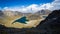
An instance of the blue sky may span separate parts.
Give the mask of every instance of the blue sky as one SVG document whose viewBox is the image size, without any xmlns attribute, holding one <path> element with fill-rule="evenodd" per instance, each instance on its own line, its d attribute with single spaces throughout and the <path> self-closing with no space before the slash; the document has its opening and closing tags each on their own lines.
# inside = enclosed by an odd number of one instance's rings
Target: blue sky
<svg viewBox="0 0 60 34">
<path fill-rule="evenodd" d="M 0 0 L 0 7 L 4 7 L 8 6 L 6 7 L 17 6 L 23 6 L 21 5 L 26 6 L 33 4 L 39 4 L 50 3 L 54 1 L 55 0 Z"/>
<path fill-rule="evenodd" d="M 60 9 L 60 0 L 0 0 L 0 10 L 9 10 L 14 11 L 25 12 L 23 13 L 27 12 L 31 12 L 31 14 L 33 10 L 33 12 L 35 12 L 39 11 L 43 9 L 46 10 L 44 9 L 52 10 L 56 10 Z M 32 11 L 30 10 L 32 9 Z"/>
</svg>

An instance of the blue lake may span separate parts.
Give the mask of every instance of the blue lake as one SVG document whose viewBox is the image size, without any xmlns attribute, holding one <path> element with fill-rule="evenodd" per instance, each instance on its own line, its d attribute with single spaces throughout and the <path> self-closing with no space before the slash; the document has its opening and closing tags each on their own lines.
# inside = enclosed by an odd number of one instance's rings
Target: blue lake
<svg viewBox="0 0 60 34">
<path fill-rule="evenodd" d="M 25 16 L 22 17 L 14 21 L 13 23 L 17 22 L 26 24 L 26 21 L 30 21 L 28 20 L 27 20 Z"/>
</svg>

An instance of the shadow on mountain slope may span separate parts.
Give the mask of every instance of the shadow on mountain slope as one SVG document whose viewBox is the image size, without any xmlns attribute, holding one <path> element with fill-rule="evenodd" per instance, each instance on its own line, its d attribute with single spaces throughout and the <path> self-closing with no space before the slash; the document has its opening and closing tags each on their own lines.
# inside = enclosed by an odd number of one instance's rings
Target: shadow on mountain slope
<svg viewBox="0 0 60 34">
<path fill-rule="evenodd" d="M 21 28 L 23 29 L 15 28 L 11 28 L 13 27 L 9 28 L 2 25 L 0 25 L 0 33 L 2 34 L 6 34 L 4 33 L 9 34 L 60 34 L 59 31 L 60 33 L 60 10 L 54 10 L 53 12 L 48 15 L 48 17 L 46 17 L 46 19 L 42 21 L 41 22 L 36 28 Z"/>
<path fill-rule="evenodd" d="M 41 23 L 35 28 L 42 30 L 48 31 L 49 33 L 48 34 L 52 33 L 50 34 L 55 34 L 59 33 L 60 29 L 60 10 L 55 10 L 50 14 L 49 14 L 47 18 L 45 20 L 41 21 Z"/>
</svg>

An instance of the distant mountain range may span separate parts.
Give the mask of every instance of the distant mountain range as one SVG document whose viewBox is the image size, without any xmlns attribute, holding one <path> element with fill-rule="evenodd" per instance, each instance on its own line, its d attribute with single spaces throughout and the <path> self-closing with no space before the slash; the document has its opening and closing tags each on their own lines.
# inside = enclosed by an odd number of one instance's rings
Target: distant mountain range
<svg viewBox="0 0 60 34">
<path fill-rule="evenodd" d="M 53 12 L 49 14 L 46 18 L 39 23 L 40 24 L 36 26 L 38 27 L 26 28 L 21 28 L 23 29 L 18 28 L 8 27 L 5 26 L 0 24 L 0 33 L 3 34 L 7 33 L 8 34 L 60 34 L 60 10 L 54 10 Z"/>
<path fill-rule="evenodd" d="M 24 13 L 17 11 L 13 11 L 9 10 L 1 11 L 0 9 L 0 15 L 4 15 L 2 14 L 9 16 L 17 16 L 17 15 L 21 16 L 25 16 L 34 15 L 47 15 L 52 12 L 49 10 L 41 10 L 34 13 Z"/>
<path fill-rule="evenodd" d="M 51 11 L 50 10 L 41 10 L 36 12 L 36 13 L 23 13 L 18 11 L 10 11 L 10 10 L 4 10 L 4 11 L 2 11 L 0 10 L 0 24 L 2 24 L 9 27 L 13 26 L 12 27 L 25 27 L 28 26 L 28 27 L 31 26 L 31 27 L 36 27 L 39 24 L 40 21 L 43 20 L 44 17 L 43 16 L 47 17 L 49 13 L 51 13 Z M 22 16 L 26 16 L 29 21 L 29 22 L 26 23 L 29 23 L 25 26 L 24 24 L 21 24 L 21 23 L 10 24 L 17 19 L 21 18 Z M 32 23 L 33 22 L 33 24 Z M 28 25 L 30 25 L 28 26 Z M 31 24 L 32 24 L 32 25 Z M 19 25 L 19 26 L 18 25 Z"/>
<path fill-rule="evenodd" d="M 34 13 L 24 13 L 17 11 L 12 11 L 8 10 L 2 11 L 0 9 L 0 17 L 6 16 L 4 17 L 8 16 L 9 17 L 21 16 L 25 16 L 31 18 L 31 17 L 35 18 L 35 17 L 39 17 L 38 18 L 42 16 L 40 15 L 47 15 L 52 12 L 49 10 L 41 10 Z M 34 17 L 33 17 L 33 16 L 34 16 Z"/>
</svg>

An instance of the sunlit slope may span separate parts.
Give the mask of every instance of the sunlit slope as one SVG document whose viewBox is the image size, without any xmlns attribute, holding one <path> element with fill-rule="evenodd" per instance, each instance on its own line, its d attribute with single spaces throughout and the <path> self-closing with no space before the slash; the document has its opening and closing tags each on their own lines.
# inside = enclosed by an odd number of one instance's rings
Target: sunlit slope
<svg viewBox="0 0 60 34">
<path fill-rule="evenodd" d="M 6 26 L 6 27 L 10 27 L 19 28 L 28 28 L 35 27 L 39 24 L 42 19 L 42 18 L 39 14 L 38 16 L 36 15 L 32 15 L 26 16 L 29 21 L 25 22 L 28 24 L 25 24 L 17 22 L 13 24 L 11 23 L 13 22 L 17 19 L 21 18 L 23 16 L 21 15 L 15 15 L 11 12 L 7 12 L 5 15 L 5 17 L 1 18 L 0 19 L 0 24 L 2 24 Z M 7 13 L 8 13 L 8 14 L 7 15 Z M 36 19 L 35 20 L 35 18 L 36 18 Z"/>
<path fill-rule="evenodd" d="M 12 17 L 8 16 L 10 17 L 6 16 L 8 17 L 4 17 L 4 20 L 3 17 L 1 20 L 0 18 L 0 23 L 8 27 L 13 27 L 15 25 L 13 24 L 11 23 L 16 19 L 21 17 L 19 16 L 10 16 Z M 15 26 L 19 25 L 18 24 L 16 25 Z M 20 26 L 21 28 L 21 25 Z"/>
<path fill-rule="evenodd" d="M 41 20 L 40 19 L 34 20 L 30 20 L 27 22 L 26 23 L 28 24 L 24 24 L 16 22 L 17 23 L 12 24 L 13 21 L 19 18 L 21 18 L 21 16 L 16 16 L 14 17 L 5 17 L 5 19 L 0 20 L 0 23 L 6 26 L 6 27 L 10 27 L 21 28 L 27 28 L 25 27 L 29 28 L 32 27 L 36 27 L 36 25 L 38 25 Z"/>
</svg>

